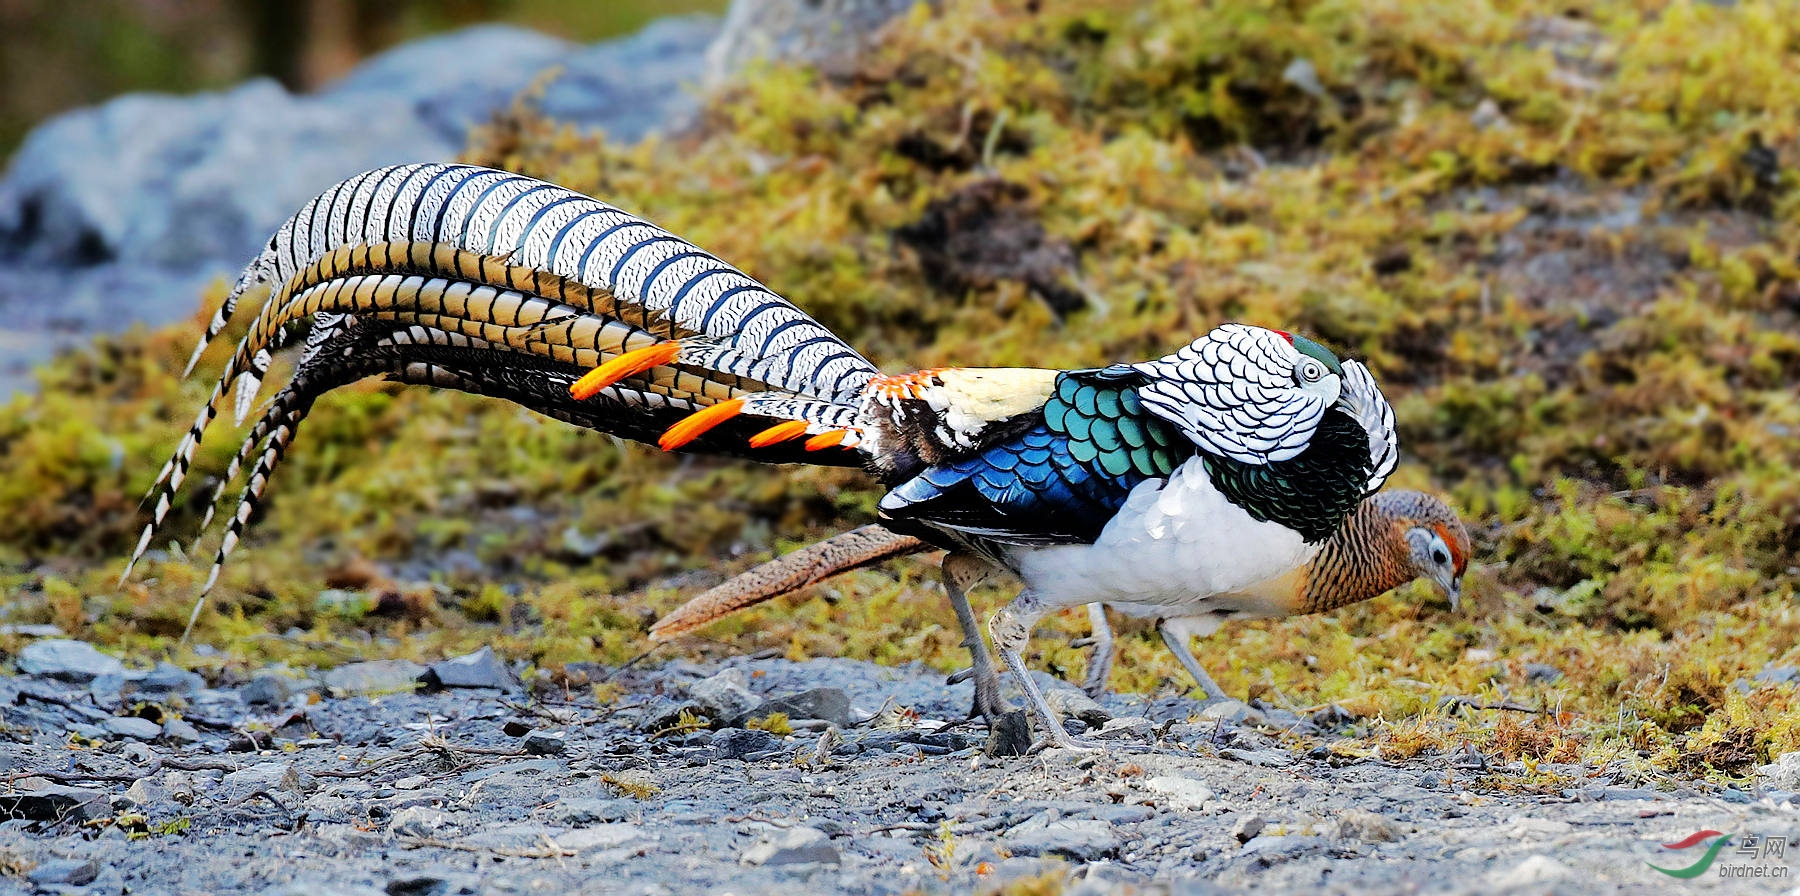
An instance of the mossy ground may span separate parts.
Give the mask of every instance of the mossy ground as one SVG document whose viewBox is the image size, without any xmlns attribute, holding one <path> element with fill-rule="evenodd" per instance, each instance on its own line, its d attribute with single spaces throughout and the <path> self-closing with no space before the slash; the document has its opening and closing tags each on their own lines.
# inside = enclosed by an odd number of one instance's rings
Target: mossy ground
<svg viewBox="0 0 1800 896">
<path fill-rule="evenodd" d="M 1336 702 L 1369 719 L 1341 749 L 1401 756 L 1471 744 L 1509 759 L 1581 761 L 1639 778 L 1739 775 L 1800 743 L 1795 684 L 1748 681 L 1768 664 L 1800 664 L 1800 475 L 1800 112 L 1800 22 L 1783 3 L 1069 2 L 921 5 L 850 78 L 772 67 L 716 101 L 696 134 L 622 147 L 519 111 L 473 135 L 469 158 L 545 177 L 640 212 L 766 281 L 891 369 L 949 364 L 1085 366 L 1156 355 L 1227 318 L 1297 329 L 1369 362 L 1397 407 L 1406 459 L 1393 484 L 1443 492 L 1466 514 L 1479 546 L 1460 614 L 1421 585 L 1327 616 L 1229 626 L 1199 651 L 1223 687 L 1297 709 Z M 667 457 L 482 400 L 366 381 L 322 400 L 197 632 L 226 670 L 273 659 L 312 664 L 383 655 L 436 656 L 485 642 L 551 670 L 573 660 L 623 661 L 642 650 L 648 620 L 727 572 L 871 518 L 876 493 L 856 471 L 776 470 Z M 0 409 L 0 569 L 12 621 L 48 621 L 145 663 L 174 644 L 205 566 L 169 552 L 120 589 L 113 582 L 142 522 L 134 504 L 203 398 L 221 352 L 187 383 L 174 376 L 206 312 L 185 325 L 106 339 L 43 370 L 40 393 Z M 860 572 L 712 628 L 688 650 L 847 656 L 954 667 L 963 657 L 928 561 Z M 1022 283 L 1002 276 L 945 295 L 893 233 L 988 179 L 1010 182 L 1050 241 L 1080 257 L 1062 276 L 1090 305 L 1062 319 Z M 1150 631 L 1127 626 L 1114 687 L 1155 692 L 1186 681 Z M 1086 620 L 1073 611 L 1040 628 L 1034 663 L 1078 676 L 1085 657 L 1065 642 Z M 198 469 L 220 471 L 233 439 L 211 440 Z M 172 530 L 192 532 L 208 488 L 202 484 Z M 1445 709 L 1444 696 L 1543 710 Z M 329 585 L 367 594 L 362 602 L 320 597 Z M 1531 662 L 1561 670 L 1554 682 L 1528 675 Z"/>
</svg>

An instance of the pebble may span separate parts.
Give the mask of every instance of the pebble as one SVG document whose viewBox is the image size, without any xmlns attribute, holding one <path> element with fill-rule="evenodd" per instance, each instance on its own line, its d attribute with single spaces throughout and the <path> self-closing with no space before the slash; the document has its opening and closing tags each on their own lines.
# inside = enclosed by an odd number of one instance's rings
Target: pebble
<svg viewBox="0 0 1800 896">
<path fill-rule="evenodd" d="M 1262 720 L 1262 714 L 1241 701 L 1230 699 L 1212 701 L 1204 707 L 1199 714 L 1200 719 L 1207 721 L 1223 721 L 1244 724 L 1259 724 Z"/>
<path fill-rule="evenodd" d="M 526 752 L 535 755 L 555 755 L 563 752 L 566 744 L 566 734 L 561 731 L 548 731 L 534 730 L 523 737 L 522 746 Z"/>
<path fill-rule="evenodd" d="M 1216 792 L 1198 780 L 1177 776 L 1154 776 L 1143 781 L 1143 787 L 1159 797 L 1158 802 L 1169 808 L 1191 810 L 1200 809 L 1207 803 L 1217 799 Z"/>
<path fill-rule="evenodd" d="M 552 811 L 552 818 L 557 821 L 573 825 L 584 825 L 622 821 L 642 812 L 643 808 L 631 799 L 608 799 L 576 798 L 559 801 Z"/>
<path fill-rule="evenodd" d="M 1259 814 L 1252 812 L 1241 815 L 1234 823 L 1230 832 L 1232 837 L 1240 843 L 1246 843 L 1258 836 L 1267 824 L 1266 820 Z"/>
<path fill-rule="evenodd" d="M 1800 679 L 1800 667 L 1790 666 L 1771 666 L 1766 667 L 1754 675 L 1754 680 L 1759 683 L 1776 684 L 1793 683 Z"/>
<path fill-rule="evenodd" d="M 643 830 L 636 825 L 627 823 L 605 823 L 577 829 L 555 836 L 554 841 L 558 846 L 579 852 L 587 852 L 616 848 L 632 843 L 655 838 L 647 836 Z"/>
<path fill-rule="evenodd" d="M 116 736 L 133 738 L 146 741 L 154 740 L 162 736 L 162 726 L 149 720 L 129 716 L 109 718 L 100 726 L 109 733 Z"/>
<path fill-rule="evenodd" d="M 56 886 L 85 886 L 93 882 L 99 874 L 99 864 L 92 860 L 54 859 L 40 863 L 28 874 L 28 879 L 33 883 L 43 887 Z"/>
<path fill-rule="evenodd" d="M 1140 716 L 1130 716 L 1113 718 L 1104 722 L 1100 730 L 1093 733 L 1093 737 L 1104 740 L 1147 740 L 1154 736 L 1155 725 L 1150 719 Z"/>
<path fill-rule="evenodd" d="M 782 829 L 778 828 L 766 832 L 760 841 L 743 852 L 740 857 L 740 864 L 752 866 L 776 866 L 808 863 L 827 864 L 840 864 L 841 858 L 837 850 L 831 846 L 827 833 L 804 825 Z"/>
<path fill-rule="evenodd" d="M 1491 891 L 1525 887 L 1567 879 L 1573 876 L 1571 869 L 1554 859 L 1544 855 L 1538 854 L 1528 857 L 1511 869 L 1498 869 L 1488 875 L 1486 879 Z"/>
<path fill-rule="evenodd" d="M 1077 719 L 1092 728 L 1104 728 L 1113 717 L 1103 706 L 1081 690 L 1063 687 L 1049 689 L 1044 695 L 1051 708 L 1063 717 Z"/>
<path fill-rule="evenodd" d="M 1325 838 L 1319 836 L 1303 835 L 1259 835 L 1244 843 L 1240 854 L 1253 855 L 1260 861 L 1270 863 L 1292 859 L 1311 852 L 1320 851 L 1330 847 Z"/>
<path fill-rule="evenodd" d="M 487 688 L 499 690 L 505 693 L 517 693 L 523 691 L 523 685 L 516 674 L 496 655 L 490 646 L 484 646 L 472 653 L 434 663 L 419 676 L 419 682 L 428 690 L 448 688 Z"/>
<path fill-rule="evenodd" d="M 1374 812 L 1354 807 L 1342 811 L 1337 817 L 1337 836 L 1341 839 L 1353 839 L 1368 842 L 1390 842 L 1400 840 L 1411 827 Z"/>
<path fill-rule="evenodd" d="M 1523 669 L 1525 673 L 1527 680 L 1536 683 L 1553 683 L 1563 678 L 1565 673 L 1553 665 L 1533 662 L 1524 664 Z"/>
<path fill-rule="evenodd" d="M 103 654 L 87 643 L 68 639 L 39 640 L 24 647 L 17 656 L 17 667 L 22 674 L 82 684 L 86 684 L 104 676 L 116 676 L 122 685 L 124 668 L 118 659 Z"/>
<path fill-rule="evenodd" d="M 1759 767 L 1757 774 L 1757 782 L 1764 787 L 1795 791 L 1800 791 L 1800 751 L 1781 754 L 1775 762 Z"/>
<path fill-rule="evenodd" d="M 815 688 L 804 691 L 773 698 L 763 703 L 757 710 L 760 715 L 766 715 L 778 712 L 784 713 L 791 719 L 820 719 L 842 728 L 848 728 L 853 720 L 851 716 L 851 703 L 848 693 L 840 688 Z"/>
<path fill-rule="evenodd" d="M 161 726 L 163 736 L 165 740 L 178 743 L 198 743 L 202 738 L 198 730 L 192 725 L 184 720 L 173 718 L 166 718 Z"/>
<path fill-rule="evenodd" d="M 160 662 L 152 669 L 146 672 L 129 672 L 125 674 L 126 683 L 130 685 L 134 693 L 150 697 L 165 697 L 173 695 L 190 695 L 205 687 L 205 680 L 199 675 L 166 662 Z"/>
<path fill-rule="evenodd" d="M 286 791 L 298 794 L 307 793 L 316 787 L 316 781 L 300 772 L 291 762 L 271 761 L 256 764 L 227 774 L 220 780 L 220 786 L 235 798 L 242 798 L 260 791 Z"/>
<path fill-rule="evenodd" d="M 389 830 L 392 835 L 416 838 L 435 838 L 439 832 L 452 826 L 449 816 L 438 810 L 414 805 L 395 812 L 389 824 Z"/>
<path fill-rule="evenodd" d="M 1111 824 L 1101 819 L 1072 819 L 1055 817 L 1047 811 L 1008 831 L 1005 837 L 1006 846 L 1016 855 L 1033 856 L 1057 855 L 1078 861 L 1095 861 L 1116 853 L 1121 843 Z"/>
<path fill-rule="evenodd" d="M 124 798 L 136 807 L 145 808 L 157 805 L 170 798 L 169 789 L 152 777 L 144 777 L 137 780 L 125 791 Z"/>
<path fill-rule="evenodd" d="M 1266 750 L 1224 749 L 1220 754 L 1223 758 L 1264 767 L 1285 767 L 1293 764 L 1293 758 L 1289 755 L 1280 751 Z"/>
<path fill-rule="evenodd" d="M 726 728 L 715 732 L 710 740 L 715 760 L 743 760 L 753 755 L 781 750 L 781 740 L 769 732 L 756 729 Z"/>
<path fill-rule="evenodd" d="M 265 672 L 254 675 L 250 682 L 241 689 L 240 694 L 245 703 L 254 706 L 277 706 L 285 703 L 293 691 L 291 679 L 278 674 Z"/>
<path fill-rule="evenodd" d="M 748 690 L 746 673 L 741 668 L 730 668 L 710 677 L 694 682 L 687 687 L 688 696 L 703 709 L 708 718 L 722 724 L 750 717 L 764 701 Z"/>
</svg>

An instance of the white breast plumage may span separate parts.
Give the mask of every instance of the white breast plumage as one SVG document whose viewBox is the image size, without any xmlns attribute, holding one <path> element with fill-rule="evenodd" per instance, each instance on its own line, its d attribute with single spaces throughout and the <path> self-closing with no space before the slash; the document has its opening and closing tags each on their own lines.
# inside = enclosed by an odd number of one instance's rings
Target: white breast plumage
<svg viewBox="0 0 1800 896">
<path fill-rule="evenodd" d="M 1152 479 L 1137 486 L 1094 544 L 1020 549 L 1013 555 L 1014 565 L 1040 598 L 1053 605 L 1064 606 L 1092 602 L 1190 607 L 1207 596 L 1236 592 L 1305 564 L 1317 550 L 1296 532 L 1274 522 L 1259 522 L 1224 497 L 1213 485 L 1199 458 L 1187 462 L 1164 483 Z"/>
</svg>

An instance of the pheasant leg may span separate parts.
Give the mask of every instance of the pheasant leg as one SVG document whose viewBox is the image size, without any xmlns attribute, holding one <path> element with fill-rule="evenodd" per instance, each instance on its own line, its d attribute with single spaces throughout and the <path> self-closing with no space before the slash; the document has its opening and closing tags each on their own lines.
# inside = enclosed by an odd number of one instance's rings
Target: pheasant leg
<svg viewBox="0 0 1800 896">
<path fill-rule="evenodd" d="M 1036 747 L 1054 747 L 1076 751 L 1092 752 L 1103 751 L 1104 747 L 1094 743 L 1079 740 L 1069 735 L 1033 678 L 1019 651 L 1028 642 L 1031 629 L 1044 612 L 1043 606 L 1030 591 L 1026 590 L 991 618 L 988 629 L 1004 662 L 1026 696 L 1029 709 L 1043 731 L 1044 739 Z"/>
<path fill-rule="evenodd" d="M 1216 683 L 1202 667 L 1189 648 L 1190 634 L 1172 625 L 1167 619 L 1157 626 L 1166 645 L 1210 700 L 1222 700 L 1231 699 Z"/>
<path fill-rule="evenodd" d="M 1115 641 L 1102 603 L 1096 602 L 1088 605 L 1091 628 L 1090 642 L 1093 648 L 1083 689 L 1090 697 L 1097 699 L 1106 692 L 1116 656 Z"/>
<path fill-rule="evenodd" d="M 967 589 L 980 581 L 986 574 L 985 566 L 972 555 L 954 553 L 946 555 L 942 563 L 943 584 L 964 634 L 963 645 L 970 651 L 972 664 L 970 671 L 975 690 L 972 714 L 979 715 L 990 725 L 994 725 L 1007 709 L 1002 699 L 999 676 L 966 593 Z"/>
</svg>

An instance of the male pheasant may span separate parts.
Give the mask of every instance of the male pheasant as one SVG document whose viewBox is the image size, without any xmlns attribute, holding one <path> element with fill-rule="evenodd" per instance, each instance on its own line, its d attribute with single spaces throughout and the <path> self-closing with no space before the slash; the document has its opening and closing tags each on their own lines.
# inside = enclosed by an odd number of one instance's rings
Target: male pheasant
<svg viewBox="0 0 1800 896">
<path fill-rule="evenodd" d="M 1159 607 L 1175 617 L 1208 595 L 1236 591 L 1305 564 L 1391 471 L 1398 455 L 1391 410 L 1366 369 L 1301 336 L 1240 324 L 1224 324 L 1163 359 L 1091 370 L 943 369 L 889 377 L 800 310 L 747 276 L 676 236 L 602 202 L 528 177 L 474 166 L 427 164 L 378 169 L 349 179 L 309 202 L 280 229 L 238 280 L 196 348 L 196 359 L 254 285 L 271 290 L 195 421 L 152 487 L 153 516 L 132 558 L 140 558 L 171 506 L 200 441 L 235 382 L 237 418 L 248 416 L 275 348 L 308 319 L 312 327 L 292 378 L 266 406 L 229 473 L 260 451 L 215 560 L 210 588 L 315 397 L 370 374 L 501 397 L 583 426 L 680 450 L 733 454 L 766 461 L 863 465 L 892 488 L 879 507 L 886 526 L 954 551 L 946 585 L 967 628 L 973 621 L 960 586 L 984 568 L 1005 568 L 1022 578 L 1026 589 L 988 623 L 995 642 L 1051 743 L 1073 746 L 1024 670 L 1020 651 L 1044 611 L 1097 601 Z M 998 710 L 997 677 L 976 669 L 982 712 Z"/>
<path fill-rule="evenodd" d="M 1189 616 L 1166 617 L 1161 606 L 1114 605 L 1128 615 L 1154 618 L 1167 645 L 1208 698 L 1226 698 L 1187 646 L 1192 637 L 1208 635 L 1228 619 L 1270 617 L 1325 612 L 1376 597 L 1421 577 L 1431 581 L 1457 606 L 1470 554 L 1469 534 L 1455 512 L 1436 497 L 1416 491 L 1392 490 L 1368 497 L 1305 565 L 1245 589 L 1242 593 L 1213 595 L 1188 609 Z M 923 540 L 871 524 L 773 559 L 708 590 L 658 620 L 651 629 L 652 640 L 667 641 L 733 613 L 862 566 L 933 548 Z M 1089 604 L 1095 644 L 1084 689 L 1097 698 L 1104 689 L 1114 660 L 1113 642 L 1102 604 Z"/>
</svg>

